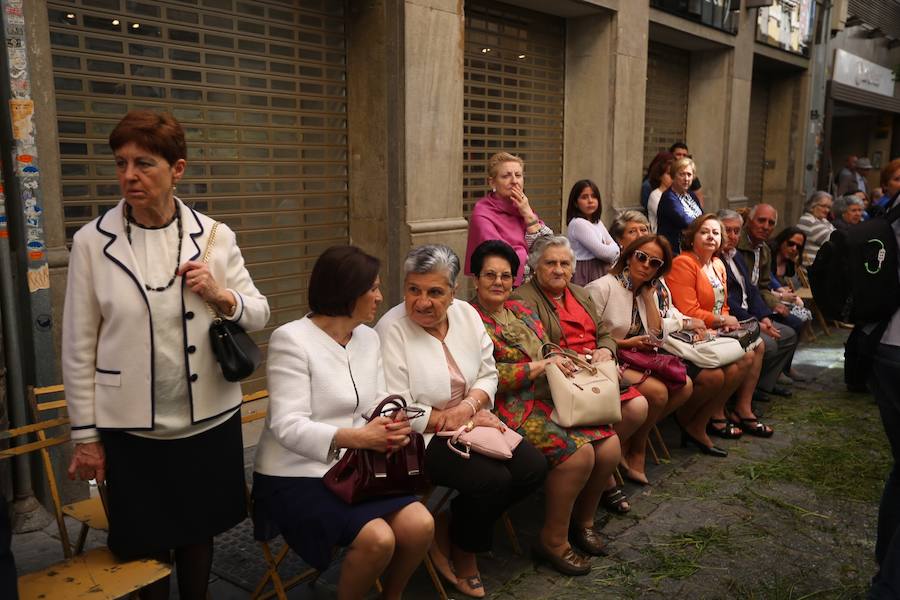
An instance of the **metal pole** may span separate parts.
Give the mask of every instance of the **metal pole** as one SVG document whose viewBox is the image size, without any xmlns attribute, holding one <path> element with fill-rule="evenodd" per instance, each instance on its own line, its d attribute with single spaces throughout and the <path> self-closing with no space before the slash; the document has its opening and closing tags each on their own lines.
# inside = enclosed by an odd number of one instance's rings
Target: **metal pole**
<svg viewBox="0 0 900 600">
<path fill-rule="evenodd" d="M 15 284 L 12 272 L 12 259 L 10 250 L 3 175 L 0 168 L 0 321 L 2 321 L 3 339 L 7 363 L 8 405 L 11 423 L 16 427 L 28 423 L 24 393 L 25 384 L 19 328 L 15 326 L 17 311 L 16 303 Z M 30 469 L 26 454 L 15 457 L 15 473 L 14 486 L 16 501 L 33 495 Z"/>
</svg>

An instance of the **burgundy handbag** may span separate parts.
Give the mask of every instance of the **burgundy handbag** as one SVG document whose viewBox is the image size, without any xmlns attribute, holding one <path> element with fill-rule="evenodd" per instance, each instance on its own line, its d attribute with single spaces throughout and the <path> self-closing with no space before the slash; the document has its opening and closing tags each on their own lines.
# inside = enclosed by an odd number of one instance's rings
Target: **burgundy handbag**
<svg viewBox="0 0 900 600">
<path fill-rule="evenodd" d="M 323 478 L 324 485 L 348 504 L 353 504 L 373 498 L 397 495 L 413 494 L 424 490 L 427 486 L 424 468 L 425 450 L 424 436 L 414 430 L 410 435 L 410 443 L 389 455 L 369 449 L 348 449 L 340 459 L 326 473 Z M 398 395 L 391 395 L 382 400 L 378 406 L 368 418 L 369 422 L 376 417 L 406 409 L 406 400 Z"/>
<path fill-rule="evenodd" d="M 652 376 L 664 383 L 670 392 L 677 390 L 687 384 L 687 373 L 685 364 L 679 357 L 672 355 L 655 351 L 647 352 L 634 349 L 619 349 L 618 354 L 619 363 L 631 369 L 642 372 L 645 376 Z"/>
</svg>

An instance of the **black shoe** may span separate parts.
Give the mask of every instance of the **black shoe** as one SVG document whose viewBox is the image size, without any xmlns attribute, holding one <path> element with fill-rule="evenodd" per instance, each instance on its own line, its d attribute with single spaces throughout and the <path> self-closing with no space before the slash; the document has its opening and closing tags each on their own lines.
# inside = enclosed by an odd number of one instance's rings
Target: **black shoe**
<svg viewBox="0 0 900 600">
<path fill-rule="evenodd" d="M 752 397 L 752 401 L 757 402 L 769 402 L 773 399 L 768 394 L 760 390 L 755 390 Z"/>
<path fill-rule="evenodd" d="M 681 431 L 681 447 L 686 448 L 689 442 L 698 448 L 703 453 L 711 456 L 720 457 L 727 457 L 729 453 L 725 450 L 716 446 L 707 446 L 690 435 L 684 427 L 680 423 L 676 417 L 675 421 Z"/>
<path fill-rule="evenodd" d="M 783 397 L 792 397 L 792 391 L 786 387 L 775 385 L 769 393 Z"/>
</svg>

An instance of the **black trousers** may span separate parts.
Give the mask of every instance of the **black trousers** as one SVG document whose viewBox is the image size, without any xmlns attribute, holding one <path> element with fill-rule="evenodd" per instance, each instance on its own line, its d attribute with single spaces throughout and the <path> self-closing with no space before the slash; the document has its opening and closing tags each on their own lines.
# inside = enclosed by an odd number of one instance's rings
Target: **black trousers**
<svg viewBox="0 0 900 600">
<path fill-rule="evenodd" d="M 875 555 L 879 570 L 873 579 L 868 598 L 872 600 L 883 600 L 900 598 L 900 472 L 898 472 L 898 460 L 900 460 L 900 347 L 881 344 L 873 359 L 872 374 L 870 381 L 880 412 L 883 424 L 892 452 L 893 464 L 886 480 L 879 511 Z"/>
<path fill-rule="evenodd" d="M 473 553 L 489 551 L 492 546 L 494 523 L 508 508 L 524 498 L 543 483 L 548 470 L 547 461 L 540 451 L 523 439 L 509 460 L 497 460 L 473 452 L 468 460 L 448 449 L 447 439 L 435 436 L 427 446 L 425 465 L 430 479 L 434 484 L 456 490 L 460 493 L 452 500 L 451 507 L 450 536 L 451 542 L 462 550 Z"/>
</svg>

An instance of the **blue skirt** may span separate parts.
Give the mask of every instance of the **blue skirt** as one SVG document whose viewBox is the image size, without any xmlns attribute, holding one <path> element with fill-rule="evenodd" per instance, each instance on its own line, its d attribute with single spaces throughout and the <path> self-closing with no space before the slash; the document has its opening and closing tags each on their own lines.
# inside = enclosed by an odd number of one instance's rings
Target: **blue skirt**
<svg viewBox="0 0 900 600">
<path fill-rule="evenodd" d="M 352 505 L 347 504 L 325 487 L 322 478 L 270 476 L 255 472 L 253 488 L 253 511 L 256 540 L 268 540 L 280 532 L 287 543 L 307 564 L 321 571 L 326 569 L 332 561 L 335 546 L 345 547 L 350 545 L 364 526 L 371 520 L 389 515 L 418 500 L 413 496 L 398 496 L 376 499 Z"/>
</svg>

